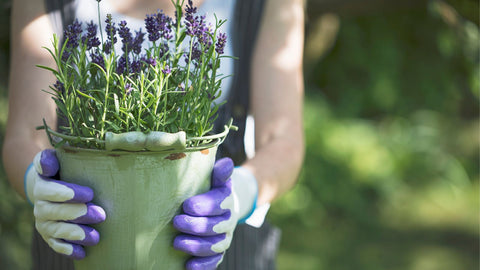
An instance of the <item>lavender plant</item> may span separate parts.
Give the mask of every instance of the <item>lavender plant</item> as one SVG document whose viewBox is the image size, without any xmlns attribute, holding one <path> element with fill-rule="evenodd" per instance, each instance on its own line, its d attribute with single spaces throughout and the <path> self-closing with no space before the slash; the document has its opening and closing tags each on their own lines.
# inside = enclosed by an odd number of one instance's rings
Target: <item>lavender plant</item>
<svg viewBox="0 0 480 270">
<path fill-rule="evenodd" d="M 111 15 L 107 15 L 105 21 L 105 35 L 97 36 L 97 32 L 102 23 L 87 22 L 84 28 L 83 23 L 76 20 L 64 30 L 65 42 L 60 46 L 58 37 L 53 35 L 53 50 L 48 49 L 56 64 L 56 69 L 43 66 L 38 66 L 53 72 L 58 81 L 49 88 L 57 107 L 59 117 L 65 119 L 66 125 L 60 127 L 60 132 L 72 138 L 87 138 L 83 140 L 70 140 L 69 144 L 90 148 L 104 148 L 101 143 L 108 132 L 119 133 L 134 131 L 146 133 L 157 131 L 172 133 L 184 131 L 188 137 L 202 137 L 211 131 L 220 104 L 216 102 L 221 93 L 220 85 L 224 75 L 217 73 L 223 55 L 227 35 L 218 31 L 225 21 L 217 19 L 215 25 L 207 25 L 204 15 L 197 15 L 197 9 L 189 0 L 183 13 L 183 1 L 175 0 L 176 15 L 173 19 L 162 12 L 146 15 L 145 22 L 145 30 L 131 30 L 126 21 L 114 22 Z M 115 46 L 119 43 L 121 50 L 116 51 Z"/>
</svg>

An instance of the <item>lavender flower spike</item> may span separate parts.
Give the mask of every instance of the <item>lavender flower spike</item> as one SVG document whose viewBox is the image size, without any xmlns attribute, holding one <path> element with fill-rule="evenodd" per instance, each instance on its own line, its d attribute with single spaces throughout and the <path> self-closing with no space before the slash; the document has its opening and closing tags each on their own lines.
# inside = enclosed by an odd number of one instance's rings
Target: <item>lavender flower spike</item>
<svg viewBox="0 0 480 270">
<path fill-rule="evenodd" d="M 67 46 L 70 49 L 78 47 L 79 43 L 79 36 L 81 35 L 82 31 L 82 23 L 75 19 L 73 23 L 71 25 L 67 26 L 66 30 L 64 32 L 64 36 L 68 39 Z"/>
<path fill-rule="evenodd" d="M 137 55 L 141 53 L 142 48 L 142 44 L 144 40 L 144 36 L 145 34 L 140 28 L 140 30 L 136 32 L 135 38 L 133 39 L 132 46 L 132 51 Z"/>
<path fill-rule="evenodd" d="M 128 53 L 130 51 L 131 51 L 133 44 L 133 39 L 131 31 L 130 33 L 130 28 L 127 27 L 127 22 L 125 21 L 121 21 L 119 25 L 119 30 L 118 28 L 119 36 L 121 37 L 123 45 L 122 46 L 122 50 L 126 53 Z"/>
<path fill-rule="evenodd" d="M 118 41 L 117 40 L 116 34 L 117 30 L 115 26 L 115 24 L 112 20 L 112 16 L 111 14 L 107 14 L 107 18 L 105 21 L 106 23 L 105 30 L 107 34 L 107 40 L 105 41 L 104 48 L 105 53 L 110 54 L 114 44 Z"/>
<path fill-rule="evenodd" d="M 187 35 L 191 36 L 195 36 L 198 26 L 199 26 L 197 21 L 199 16 L 195 16 L 197 9 L 196 7 L 193 7 L 193 4 L 191 0 L 189 0 L 187 5 L 185 9 L 186 13 L 185 15 L 186 25 L 187 29 L 186 30 Z"/>
<path fill-rule="evenodd" d="M 220 33 L 217 37 L 217 41 L 215 49 L 218 54 L 223 54 L 226 42 L 227 36 L 225 33 Z"/>
<path fill-rule="evenodd" d="M 147 15 L 145 19 L 145 27 L 147 31 L 149 40 L 153 42 L 159 39 L 160 37 L 160 26 L 155 15 Z"/>
<path fill-rule="evenodd" d="M 171 34 L 172 30 L 172 26 L 171 28 L 172 23 L 172 19 L 168 16 L 161 12 L 160 12 L 158 13 L 157 14 L 157 21 L 160 27 L 160 32 L 163 38 L 168 40 L 172 38 L 174 36 Z"/>
<path fill-rule="evenodd" d="M 125 56 L 121 56 L 118 61 L 117 66 L 116 72 L 119 74 L 121 74 L 125 73 L 127 66 L 128 59 L 125 58 Z"/>
<path fill-rule="evenodd" d="M 87 32 L 85 37 L 87 45 L 87 50 L 92 49 L 90 48 L 98 47 L 101 43 L 97 36 L 97 25 L 92 21 L 89 23 L 87 23 Z"/>
<path fill-rule="evenodd" d="M 105 64 L 104 59 L 100 52 L 97 50 L 96 52 L 91 54 L 92 63 L 99 65 L 102 69 L 105 69 Z"/>
</svg>

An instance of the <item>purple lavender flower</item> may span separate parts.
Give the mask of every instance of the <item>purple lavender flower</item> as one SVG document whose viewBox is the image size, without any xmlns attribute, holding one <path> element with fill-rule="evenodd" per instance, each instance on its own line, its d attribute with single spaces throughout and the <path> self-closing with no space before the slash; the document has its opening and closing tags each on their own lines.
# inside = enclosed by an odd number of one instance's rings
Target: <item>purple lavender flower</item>
<svg viewBox="0 0 480 270">
<path fill-rule="evenodd" d="M 147 15 L 145 19 L 145 26 L 149 35 L 149 40 L 153 42 L 156 41 L 162 37 L 168 40 L 174 36 L 171 34 L 172 30 L 172 19 L 166 15 L 161 11 L 160 11 L 155 14 Z"/>
<path fill-rule="evenodd" d="M 107 41 L 105 41 L 104 48 L 105 53 L 110 54 L 113 46 L 117 41 L 117 37 L 116 36 L 117 30 L 115 26 L 115 24 L 112 20 L 112 16 L 111 14 L 107 14 L 107 18 L 105 21 L 106 23 L 105 30 L 107 34 Z"/>
<path fill-rule="evenodd" d="M 162 13 L 158 13 L 157 15 L 157 19 L 159 23 L 160 27 L 160 33 L 162 34 L 163 38 L 168 40 L 172 38 L 173 37 L 172 32 L 172 19 L 168 16 Z"/>
<path fill-rule="evenodd" d="M 140 73 L 140 70 L 141 72 L 143 66 L 141 61 L 139 60 L 136 60 L 132 61 L 130 68 L 132 73 Z"/>
<path fill-rule="evenodd" d="M 206 46 L 206 50 L 208 50 L 208 48 L 211 44 L 212 43 L 210 35 L 210 29 L 211 28 L 207 27 L 205 19 L 207 17 L 204 15 L 199 17 L 198 16 L 197 28 L 195 33 L 200 43 L 201 44 L 205 46 Z"/>
<path fill-rule="evenodd" d="M 191 0 L 189 0 L 187 5 L 185 9 L 186 15 L 185 13 L 186 27 L 186 31 L 187 35 L 192 36 L 196 35 L 196 30 L 198 27 L 198 16 L 195 16 L 197 9 L 196 7 L 193 7 L 193 4 Z"/>
<path fill-rule="evenodd" d="M 206 52 L 212 43 L 210 35 L 212 34 L 210 27 L 208 27 L 205 20 L 206 16 L 204 15 L 200 16 L 196 15 L 197 9 L 193 7 L 193 4 L 191 0 L 189 0 L 185 10 L 186 12 L 185 19 L 186 31 L 187 35 L 193 37 L 195 36 L 204 47 Z"/>
<path fill-rule="evenodd" d="M 171 73 L 171 69 L 170 69 L 169 65 L 167 65 L 163 68 L 165 69 L 162 69 L 162 73 L 166 75 L 170 74 Z"/>
<path fill-rule="evenodd" d="M 212 100 L 216 99 L 216 96 L 211 94 L 210 92 L 207 92 L 207 95 L 210 100 Z"/>
<path fill-rule="evenodd" d="M 158 57 L 161 58 L 167 53 L 168 53 L 169 50 L 169 46 L 167 42 L 163 42 L 165 43 L 160 44 L 158 48 Z"/>
<path fill-rule="evenodd" d="M 107 13 L 105 22 L 106 22 L 105 30 L 109 38 L 112 39 L 112 37 L 116 35 L 117 28 L 116 30 L 115 24 L 112 19 L 112 15 Z"/>
<path fill-rule="evenodd" d="M 77 47 L 79 44 L 79 36 L 81 35 L 82 31 L 82 23 L 77 20 L 79 19 L 75 19 L 73 23 L 67 26 L 67 27 L 64 32 L 64 36 L 68 39 L 66 47 L 71 49 Z"/>
<path fill-rule="evenodd" d="M 67 26 L 67 27 L 64 31 L 64 36 L 67 40 L 66 49 L 62 55 L 62 59 L 63 61 L 67 61 L 70 56 L 75 48 L 77 48 L 79 44 L 79 40 L 82 32 L 82 23 L 75 19 L 73 23 Z"/>
<path fill-rule="evenodd" d="M 200 61 L 200 59 L 202 55 L 202 51 L 201 51 L 199 43 L 197 43 L 193 46 L 192 51 L 192 60 L 196 61 Z"/>
<path fill-rule="evenodd" d="M 124 55 L 120 57 L 117 63 L 117 67 L 116 71 L 118 74 L 122 74 L 126 71 L 127 65 L 128 58 L 127 60 Z"/>
<path fill-rule="evenodd" d="M 202 52 L 200 44 L 197 40 L 193 45 L 192 47 L 191 56 L 191 60 L 195 67 L 198 67 L 199 63 L 201 60 Z M 189 62 L 190 53 L 185 51 L 184 56 L 186 64 L 190 63 Z"/>
<path fill-rule="evenodd" d="M 217 42 L 215 48 L 216 52 L 219 54 L 223 54 L 226 42 L 227 36 L 225 33 L 220 33 L 217 37 Z"/>
<path fill-rule="evenodd" d="M 172 21 L 172 26 L 175 28 L 177 28 L 178 15 L 177 12 L 173 12 L 175 13 L 175 16 L 173 20 Z M 184 17 L 183 16 L 183 14 L 181 10 L 180 11 L 180 18 Z M 181 23 L 180 26 L 182 26 Z"/>
<path fill-rule="evenodd" d="M 64 84 L 58 80 L 57 80 L 53 86 L 53 88 L 57 90 L 59 92 L 64 92 L 65 88 L 64 90 Z"/>
<path fill-rule="evenodd" d="M 110 40 L 106 40 L 108 41 L 105 41 L 103 48 L 105 53 L 108 54 L 110 54 L 112 50 L 112 44 Z"/>
<path fill-rule="evenodd" d="M 71 55 L 71 51 L 69 50 L 65 50 L 62 55 L 62 59 L 63 61 L 67 61 L 67 60 L 70 56 Z"/>
<path fill-rule="evenodd" d="M 96 52 L 91 54 L 91 62 L 98 65 L 103 69 L 105 69 L 105 64 L 104 59 L 101 53 L 97 50 Z"/>
<path fill-rule="evenodd" d="M 149 40 L 153 42 L 159 39 L 160 37 L 160 26 L 157 20 L 157 18 L 155 14 L 151 14 L 153 15 L 147 15 L 145 19 L 145 27 L 147 31 Z"/>
<path fill-rule="evenodd" d="M 97 25 L 92 21 L 89 23 L 87 23 L 87 32 L 85 36 L 83 37 L 83 41 L 86 42 L 87 46 L 87 50 L 89 50 L 92 48 L 97 47 L 101 44 L 100 41 L 96 35 L 97 35 Z"/>
<path fill-rule="evenodd" d="M 186 17 L 188 14 L 192 15 L 196 14 L 197 10 L 197 8 L 195 7 L 193 7 L 193 2 L 192 0 L 188 0 L 188 3 L 185 10 L 187 14 Z"/>
<path fill-rule="evenodd" d="M 146 63 L 151 66 L 155 67 L 156 65 L 156 59 L 152 57 L 151 57 L 147 59 L 146 58 Z"/>
<path fill-rule="evenodd" d="M 144 37 L 145 33 L 143 33 L 141 29 L 138 31 L 136 31 L 136 34 L 134 40 L 133 38 L 132 47 L 132 51 L 137 55 L 141 53 L 142 46 L 143 40 L 144 42 Z"/>
<path fill-rule="evenodd" d="M 118 31 L 119 35 L 122 40 L 122 50 L 127 54 L 132 49 L 133 43 L 133 39 L 131 31 L 130 33 L 130 28 L 127 27 L 127 23 L 125 20 L 120 22 Z"/>
</svg>

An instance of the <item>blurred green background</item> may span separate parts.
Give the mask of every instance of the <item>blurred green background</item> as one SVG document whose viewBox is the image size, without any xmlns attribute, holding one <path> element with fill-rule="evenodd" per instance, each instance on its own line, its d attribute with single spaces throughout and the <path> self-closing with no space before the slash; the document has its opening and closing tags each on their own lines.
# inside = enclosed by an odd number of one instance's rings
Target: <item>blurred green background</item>
<svg viewBox="0 0 480 270">
<path fill-rule="evenodd" d="M 305 78 L 306 92 L 304 116 L 307 143 L 305 161 L 297 187 L 273 204 L 268 219 L 284 230 L 278 260 L 278 269 L 347 270 L 470 270 L 479 268 L 479 109 L 480 89 L 479 48 L 480 44 L 478 2 L 469 0 L 450 1 L 324 0 L 309 0 L 307 6 L 305 57 Z M 29 269 L 29 251 L 32 223 L 32 209 L 10 189 L 0 166 L 0 269 Z M 3 141 L 7 111 L 7 86 L 10 1 L 0 0 L 0 141 Z"/>
</svg>

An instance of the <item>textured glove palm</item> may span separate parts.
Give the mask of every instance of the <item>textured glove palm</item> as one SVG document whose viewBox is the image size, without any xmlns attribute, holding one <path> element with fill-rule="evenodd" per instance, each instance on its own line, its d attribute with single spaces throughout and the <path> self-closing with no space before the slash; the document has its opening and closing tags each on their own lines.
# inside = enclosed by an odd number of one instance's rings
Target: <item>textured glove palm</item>
<svg viewBox="0 0 480 270">
<path fill-rule="evenodd" d="M 54 150 L 48 149 L 37 154 L 32 164 L 27 171 L 25 175 L 25 185 L 27 198 L 34 206 L 35 225 L 38 232 L 51 248 L 58 253 L 62 254 L 75 259 L 81 259 L 85 257 L 85 252 L 83 246 L 91 246 L 97 244 L 99 240 L 99 233 L 91 227 L 86 225 L 99 223 L 105 220 L 105 211 L 100 207 L 91 203 L 93 196 L 93 192 L 90 188 L 52 179 L 57 173 L 59 169 L 59 164 Z"/>
<path fill-rule="evenodd" d="M 234 231 L 239 220 L 243 219 L 250 214 L 255 204 L 257 193 L 256 180 L 235 181 L 231 177 L 234 170 L 234 166 L 232 160 L 228 158 L 224 158 L 217 161 L 214 166 L 212 173 L 211 188 L 208 192 L 192 197 L 186 200 L 183 205 L 183 209 L 184 213 L 173 218 L 174 227 L 182 233 L 175 238 L 174 243 L 174 248 L 194 256 L 186 264 L 186 269 L 215 269 L 222 260 L 224 253 L 230 245 Z"/>
</svg>

